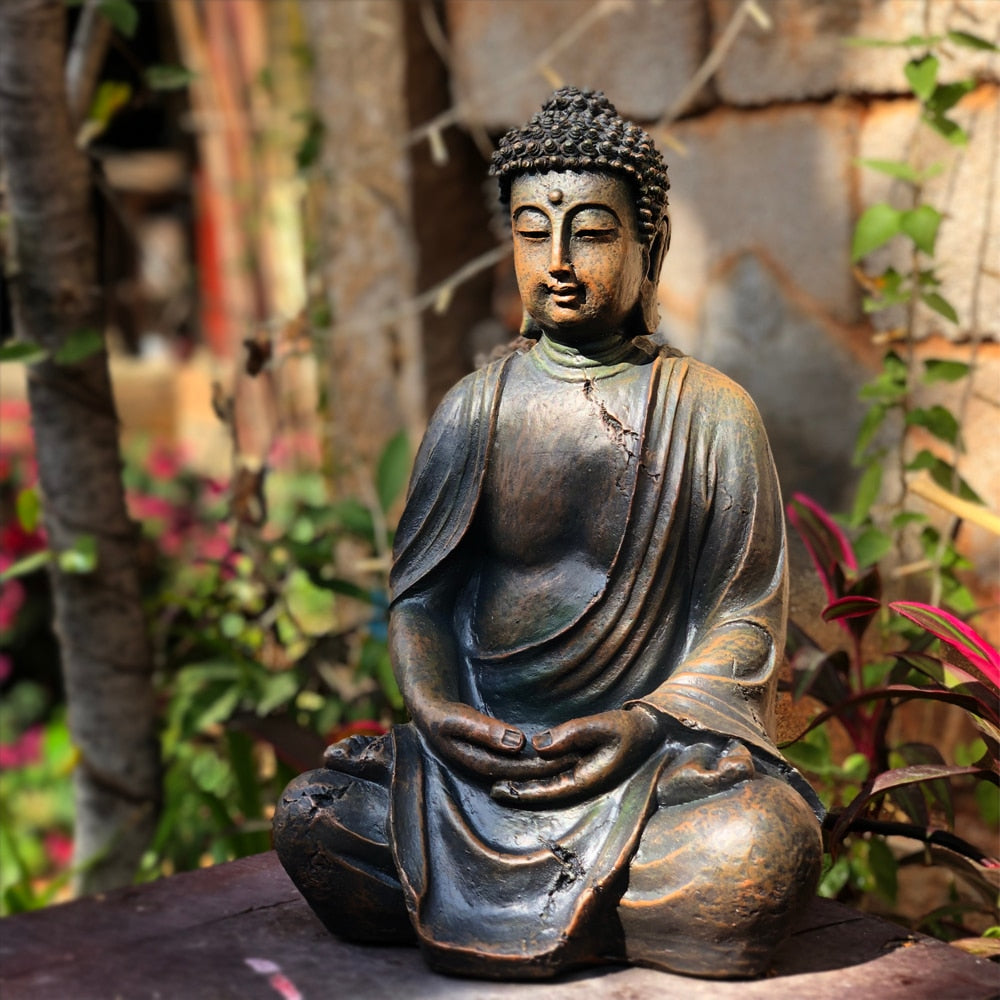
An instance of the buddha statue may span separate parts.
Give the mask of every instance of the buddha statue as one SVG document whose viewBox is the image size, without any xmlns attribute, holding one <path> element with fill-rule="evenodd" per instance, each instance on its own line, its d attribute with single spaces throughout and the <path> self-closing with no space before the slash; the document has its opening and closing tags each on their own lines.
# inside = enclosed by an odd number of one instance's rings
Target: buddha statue
<svg viewBox="0 0 1000 1000">
<path fill-rule="evenodd" d="M 777 670 L 782 659 L 787 590 L 782 507 L 772 457 L 757 411 L 745 392 L 722 374 L 655 342 L 657 281 L 670 240 L 666 166 L 646 132 L 621 118 L 603 94 L 564 88 L 527 125 L 504 136 L 491 164 L 510 220 L 527 347 L 490 363 L 457 383 L 433 416 L 419 451 L 395 542 L 389 618 L 390 656 L 412 721 L 379 738 L 353 737 L 326 750 L 324 767 L 298 777 L 285 791 L 274 819 L 275 846 L 287 871 L 329 931 L 353 942 L 418 942 L 431 968 L 457 975 L 530 980 L 602 963 L 634 963 L 708 978 L 762 975 L 817 885 L 822 853 L 816 796 L 772 742 Z"/>
</svg>

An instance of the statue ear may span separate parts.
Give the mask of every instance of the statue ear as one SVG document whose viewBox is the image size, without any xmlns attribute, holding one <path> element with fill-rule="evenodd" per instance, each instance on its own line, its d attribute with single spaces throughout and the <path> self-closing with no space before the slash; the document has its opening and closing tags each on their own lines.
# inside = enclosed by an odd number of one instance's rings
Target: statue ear
<svg viewBox="0 0 1000 1000">
<path fill-rule="evenodd" d="M 659 322 L 658 285 L 662 264 L 670 244 L 670 224 L 669 217 L 665 217 L 645 255 L 647 264 L 640 295 L 643 324 L 648 335 L 655 333 Z"/>
</svg>

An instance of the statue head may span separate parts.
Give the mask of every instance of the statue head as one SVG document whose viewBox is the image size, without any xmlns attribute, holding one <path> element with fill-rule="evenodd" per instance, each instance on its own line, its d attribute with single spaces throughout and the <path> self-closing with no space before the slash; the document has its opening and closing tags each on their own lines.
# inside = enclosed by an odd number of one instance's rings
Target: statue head
<svg viewBox="0 0 1000 1000">
<path fill-rule="evenodd" d="M 656 292 L 660 270 L 670 241 L 670 225 L 667 207 L 668 180 L 666 166 L 648 134 L 639 126 L 622 118 L 602 93 L 566 87 L 557 91 L 525 126 L 506 132 L 493 156 L 490 173 L 498 178 L 502 204 L 510 208 L 512 185 L 520 178 L 565 172 L 611 178 L 623 185 L 634 213 L 634 232 L 643 256 L 642 284 L 628 331 L 632 335 L 654 333 L 658 319 Z"/>
</svg>

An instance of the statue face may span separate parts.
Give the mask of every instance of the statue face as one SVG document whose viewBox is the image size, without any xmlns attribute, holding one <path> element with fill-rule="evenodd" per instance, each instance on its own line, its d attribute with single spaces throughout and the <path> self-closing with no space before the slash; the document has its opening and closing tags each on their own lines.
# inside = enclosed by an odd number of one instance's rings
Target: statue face
<svg viewBox="0 0 1000 1000">
<path fill-rule="evenodd" d="M 645 267 L 645 256 L 636 221 L 633 195 L 626 181 L 614 175 L 568 171 L 516 177 L 511 187 L 511 211 L 515 267 L 519 290 L 525 309 L 545 331 L 557 337 L 581 340 L 621 331 L 639 298 Z"/>
</svg>

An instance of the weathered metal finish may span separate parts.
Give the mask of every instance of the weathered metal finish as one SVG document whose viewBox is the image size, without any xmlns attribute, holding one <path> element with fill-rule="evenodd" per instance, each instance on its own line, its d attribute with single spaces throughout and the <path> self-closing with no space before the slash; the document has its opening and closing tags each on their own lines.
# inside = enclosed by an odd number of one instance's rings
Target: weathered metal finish
<svg viewBox="0 0 1000 1000">
<path fill-rule="evenodd" d="M 929 938 L 909 936 L 899 927 L 826 900 L 814 900 L 798 920 L 789 941 L 777 951 L 770 978 L 757 982 L 704 982 L 637 967 L 588 972 L 544 984 L 469 982 L 429 972 L 415 948 L 359 947 L 342 942 L 325 931 L 282 870 L 273 852 L 0 921 L 0 997 L 9 1000 L 274 1000 L 337 998 L 440 1000 L 657 1000 L 674 996 L 694 1000 L 841 1000 L 844 996 L 877 997 L 881 1000 L 912 1000 L 916 996 L 983 1000 L 996 995 L 997 967 Z"/>
<path fill-rule="evenodd" d="M 532 348 L 491 364 L 457 384 L 436 412 L 420 450 L 396 541 L 389 628 L 392 659 L 413 722 L 376 741 L 354 739 L 328 749 L 324 768 L 304 774 L 287 788 L 275 818 L 275 844 L 284 866 L 330 931 L 354 941 L 418 941 L 432 969 L 487 978 L 543 979 L 585 966 L 628 962 L 715 979 L 760 976 L 816 888 L 821 855 L 816 796 L 777 752 L 772 737 L 776 671 L 782 657 L 787 591 L 781 499 L 770 453 L 757 410 L 743 391 L 718 372 L 648 341 L 655 324 L 655 290 L 669 238 L 665 168 L 649 137 L 599 96 L 566 89 L 523 129 L 505 137 L 493 163 L 511 218 L 515 266 Z"/>
</svg>

